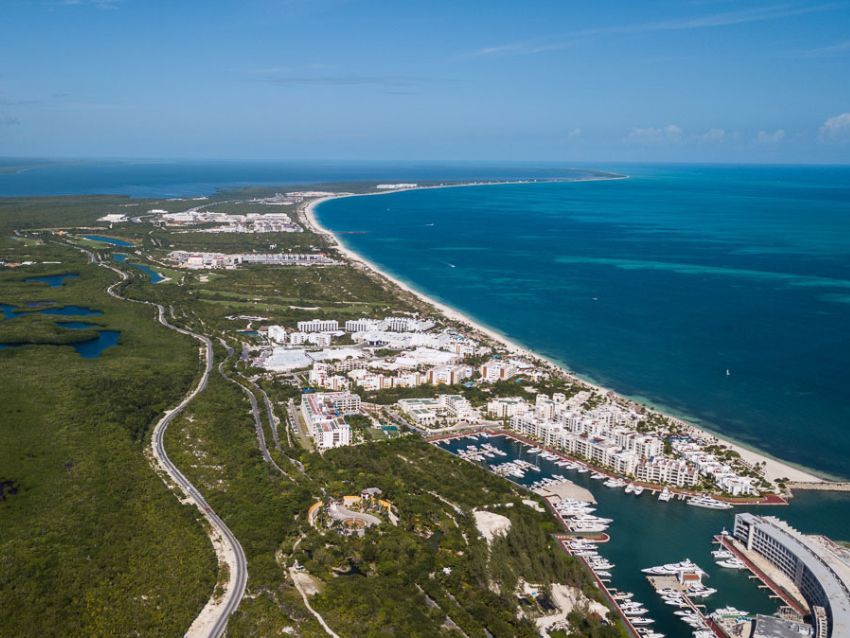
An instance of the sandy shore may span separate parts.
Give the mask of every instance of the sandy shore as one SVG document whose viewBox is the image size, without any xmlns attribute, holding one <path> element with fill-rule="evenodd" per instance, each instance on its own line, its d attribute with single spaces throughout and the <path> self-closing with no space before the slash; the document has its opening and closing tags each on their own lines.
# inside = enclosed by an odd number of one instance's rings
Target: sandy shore
<svg viewBox="0 0 850 638">
<path fill-rule="evenodd" d="M 492 340 L 501 344 L 512 354 L 534 360 L 558 371 L 578 383 L 602 393 L 617 395 L 613 391 L 578 377 L 573 373 L 557 363 L 518 344 L 493 329 L 479 323 L 453 308 L 435 300 L 395 277 L 383 271 L 373 263 L 346 247 L 334 234 L 319 223 L 315 214 L 315 207 L 328 200 L 350 197 L 378 196 L 408 190 L 417 190 L 435 188 L 448 188 L 497 184 L 534 183 L 527 181 L 493 182 L 431 186 L 346 195 L 335 195 L 312 200 L 303 209 L 305 220 L 314 232 L 325 236 L 347 259 L 366 268 L 429 305 L 434 307 L 446 317 L 488 337 Z M 792 482 L 805 483 L 821 483 L 825 480 L 810 472 L 746 447 L 671 415 L 664 415 L 701 436 L 714 439 L 739 453 L 744 460 L 752 465 L 764 463 L 764 477 L 769 481 L 787 478 Z M 626 176 L 569 180 L 574 182 L 627 179 Z M 626 397 L 621 397 L 625 401 L 638 405 Z"/>
</svg>

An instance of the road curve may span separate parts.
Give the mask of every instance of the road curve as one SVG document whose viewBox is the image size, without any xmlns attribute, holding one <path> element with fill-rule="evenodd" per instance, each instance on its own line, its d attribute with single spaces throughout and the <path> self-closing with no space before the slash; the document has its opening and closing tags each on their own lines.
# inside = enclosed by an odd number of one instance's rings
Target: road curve
<svg viewBox="0 0 850 638">
<path fill-rule="evenodd" d="M 248 579 L 247 561 L 243 548 L 231 530 L 209 505 L 201 494 L 169 458 L 165 448 L 164 437 L 168 426 L 200 392 L 207 387 L 214 360 L 212 341 L 207 337 L 169 323 L 165 316 L 165 310 L 162 305 L 147 301 L 130 299 L 119 294 L 115 289 L 128 278 L 127 273 L 106 263 L 98 262 L 93 253 L 84 250 L 93 262 L 111 270 L 122 278 L 108 287 L 105 292 L 117 299 L 154 306 L 157 311 L 157 321 L 167 328 L 194 338 L 203 344 L 205 367 L 199 382 L 181 401 L 176 407 L 166 411 L 153 430 L 151 445 L 152 452 L 158 464 L 209 522 L 217 536 L 209 535 L 214 546 L 219 539 L 224 545 L 226 550 L 219 555 L 219 562 L 224 555 L 229 571 L 229 581 L 226 586 L 223 601 L 219 603 L 218 598 L 213 596 L 187 633 L 194 638 L 218 638 L 224 634 L 230 616 L 238 607 L 244 595 Z M 209 613 L 212 618 L 196 627 L 201 617 Z M 212 614 L 206 609 L 215 609 L 214 621 Z"/>
<path fill-rule="evenodd" d="M 224 370 L 224 360 L 218 364 L 218 370 L 222 377 L 226 380 L 240 388 L 246 395 L 250 402 L 258 444 L 263 460 L 268 464 L 273 467 L 282 475 L 291 480 L 292 479 L 277 463 L 272 457 L 268 449 L 260 413 L 258 402 L 253 392 L 247 387 L 235 379 L 229 376 Z M 219 339 L 222 344 L 226 349 L 228 358 L 233 355 L 234 350 L 223 339 Z M 272 422 L 270 427 L 274 428 L 274 423 Z"/>
</svg>

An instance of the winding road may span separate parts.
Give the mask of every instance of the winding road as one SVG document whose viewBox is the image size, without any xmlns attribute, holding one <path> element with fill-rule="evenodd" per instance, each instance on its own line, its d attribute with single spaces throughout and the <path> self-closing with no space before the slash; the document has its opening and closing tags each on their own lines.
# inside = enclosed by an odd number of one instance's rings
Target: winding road
<svg viewBox="0 0 850 638">
<path fill-rule="evenodd" d="M 252 412 L 258 444 L 262 457 L 266 463 L 273 467 L 282 475 L 291 480 L 293 480 L 277 463 L 272 457 L 268 449 L 258 403 L 255 394 L 248 388 L 238 381 L 227 375 L 224 371 L 224 360 L 218 365 L 218 370 L 222 377 L 240 388 L 245 393 L 249 400 Z M 233 355 L 234 349 L 230 346 L 222 339 L 219 340 L 226 349 L 228 358 Z M 270 410 L 269 415 L 269 419 L 272 430 L 276 428 L 273 419 L 273 414 Z M 267 404 L 267 410 L 271 405 Z"/>
<path fill-rule="evenodd" d="M 188 501 L 195 505 L 211 526 L 210 539 L 216 551 L 221 569 L 223 562 L 228 568 L 228 581 L 223 595 L 219 596 L 214 593 L 185 635 L 191 638 L 218 638 L 224 634 L 230 616 L 238 607 L 245 593 L 248 578 L 247 561 L 243 548 L 231 530 L 210 506 L 198 490 L 170 459 L 165 448 L 164 439 L 168 426 L 189 404 L 199 394 L 206 389 L 213 366 L 214 358 L 212 341 L 208 337 L 168 323 L 163 306 L 152 302 L 127 298 L 116 292 L 116 288 L 128 279 L 127 273 L 98 259 L 92 251 L 81 249 L 91 261 L 118 274 L 121 280 L 105 288 L 109 295 L 119 300 L 154 306 L 157 311 L 157 321 L 166 328 L 194 338 L 203 344 L 204 370 L 196 386 L 187 393 L 177 406 L 167 411 L 154 428 L 151 443 L 151 451 L 159 467 L 180 489 Z M 253 406 L 256 412 L 256 400 Z"/>
</svg>

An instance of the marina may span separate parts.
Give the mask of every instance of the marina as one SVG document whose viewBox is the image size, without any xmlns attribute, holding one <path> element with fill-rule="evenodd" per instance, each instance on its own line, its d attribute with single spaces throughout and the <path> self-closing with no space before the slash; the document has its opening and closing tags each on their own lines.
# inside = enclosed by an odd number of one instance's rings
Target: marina
<svg viewBox="0 0 850 638">
<path fill-rule="evenodd" d="M 693 506 L 672 492 L 645 490 L 641 497 L 625 491 L 630 482 L 608 478 L 594 478 L 593 472 L 576 461 L 550 453 L 512 437 L 494 432 L 471 436 L 461 435 L 433 442 L 439 447 L 495 471 L 494 467 L 520 469 L 522 476 L 505 472 L 506 479 L 544 496 L 551 505 L 554 490 L 567 490 L 562 496 L 556 495 L 565 514 L 585 514 L 612 521 L 604 523 L 606 531 L 596 534 L 572 531 L 559 513 L 565 525 L 564 549 L 583 561 L 593 573 L 599 587 L 620 610 L 623 600 L 638 601 L 647 612 L 629 621 L 633 635 L 658 638 L 659 634 L 669 637 L 690 636 L 699 631 L 715 631 L 689 626 L 676 611 L 691 611 L 687 618 L 696 624 L 714 626 L 712 615 L 725 609 L 746 609 L 751 616 L 775 614 L 785 604 L 748 572 L 718 564 L 712 552 L 718 549 L 711 543 L 719 529 L 733 527 L 735 513 L 743 508 L 728 510 Z M 661 566 L 681 561 L 686 556 L 703 571 L 708 595 L 687 596 L 691 602 L 681 609 L 667 601 L 647 577 L 661 578 L 661 590 L 673 589 L 667 575 L 649 575 L 641 571 L 649 565 Z M 826 507 L 838 512 L 849 502 L 845 495 L 835 493 L 828 496 L 809 494 L 794 499 L 791 506 L 779 508 L 783 517 L 805 519 L 814 510 Z M 472 446 L 481 451 L 484 443 L 492 457 L 482 454 L 479 461 L 473 457 Z M 645 618 L 655 622 L 644 624 L 636 618 Z M 548 485 L 539 485 L 545 479 L 551 479 Z M 707 633 L 699 638 L 708 638 L 715 633 Z M 673 592 L 664 591 L 669 600 Z"/>
</svg>

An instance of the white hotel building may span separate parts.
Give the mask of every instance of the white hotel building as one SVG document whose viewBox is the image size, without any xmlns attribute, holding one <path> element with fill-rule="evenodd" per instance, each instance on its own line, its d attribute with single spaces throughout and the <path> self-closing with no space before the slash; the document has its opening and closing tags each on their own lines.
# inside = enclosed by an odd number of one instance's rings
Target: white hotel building
<svg viewBox="0 0 850 638">
<path fill-rule="evenodd" d="M 297 322 L 297 328 L 299 332 L 309 333 L 314 332 L 334 332 L 339 330 L 339 324 L 337 320 L 327 320 L 316 319 L 308 321 L 301 321 Z"/>
<path fill-rule="evenodd" d="M 344 420 L 344 416 L 359 413 L 361 405 L 360 396 L 346 392 L 332 392 L 330 393 L 312 393 L 302 395 L 301 410 L 310 434 L 319 450 L 323 450 L 351 444 L 351 428 Z"/>
<path fill-rule="evenodd" d="M 747 551 L 756 553 L 768 561 L 793 583 L 809 606 L 815 638 L 845 638 L 850 636 L 850 551 L 823 537 L 804 535 L 783 521 L 774 517 L 742 513 L 735 516 L 734 538 L 746 547 Z"/>
</svg>

